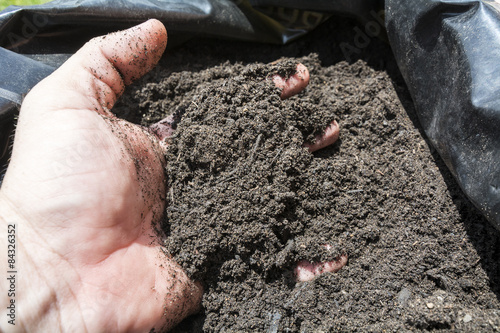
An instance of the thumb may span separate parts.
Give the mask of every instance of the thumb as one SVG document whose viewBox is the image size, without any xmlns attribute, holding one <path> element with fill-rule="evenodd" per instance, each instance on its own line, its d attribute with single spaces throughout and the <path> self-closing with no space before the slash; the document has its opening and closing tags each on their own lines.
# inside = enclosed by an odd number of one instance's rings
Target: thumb
<svg viewBox="0 0 500 333">
<path fill-rule="evenodd" d="M 30 112 L 50 112 L 54 110 L 75 109 L 96 111 L 107 116 L 113 116 L 109 110 L 114 106 L 117 99 L 123 92 L 125 87 L 142 76 L 154 67 L 161 57 L 167 44 L 167 31 L 160 21 L 153 19 L 132 28 L 92 39 L 51 75 L 44 80 L 31 91 L 23 104 L 23 111 Z M 36 101 L 37 107 L 30 108 L 31 101 Z"/>
<path fill-rule="evenodd" d="M 10 165 L 1 188 L 7 188 L 10 178 L 27 185 L 34 180 L 38 183 L 58 178 L 61 172 L 58 166 L 63 165 L 65 170 L 82 174 L 97 170 L 97 166 L 90 157 L 108 161 L 110 168 L 119 158 L 105 152 L 135 143 L 139 144 L 145 142 L 157 150 L 149 153 L 158 155 L 159 147 L 154 138 L 146 137 L 144 131 L 139 131 L 139 127 L 114 119 L 104 119 L 99 115 L 114 118 L 110 110 L 126 86 L 143 75 L 156 65 L 165 50 L 167 39 L 167 33 L 162 23 L 157 20 L 151 20 L 129 29 L 93 39 L 87 43 L 52 74 L 43 80 L 32 89 L 23 102 L 18 120 Z M 139 153 L 143 161 L 149 157 L 137 146 L 130 150 L 131 158 L 136 160 Z M 152 173 L 157 169 L 145 168 L 148 172 Z M 118 125 L 122 125 L 120 131 L 116 131 Z M 150 164 L 159 159 L 151 159 Z M 107 126 L 113 122 L 114 127 Z M 52 187 L 48 185 L 48 192 Z"/>
</svg>

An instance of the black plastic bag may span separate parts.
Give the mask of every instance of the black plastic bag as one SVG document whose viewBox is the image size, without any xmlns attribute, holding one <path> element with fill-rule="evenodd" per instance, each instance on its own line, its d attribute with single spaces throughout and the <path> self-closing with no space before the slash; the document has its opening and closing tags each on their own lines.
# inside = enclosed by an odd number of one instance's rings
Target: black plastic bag
<svg viewBox="0 0 500 333">
<path fill-rule="evenodd" d="M 497 55 L 500 51 L 500 5 L 494 1 L 443 1 L 419 0 L 407 1 L 385 0 L 385 11 L 388 37 L 401 70 L 414 100 L 420 120 L 426 133 L 469 198 L 496 227 L 500 230 L 500 103 L 496 84 L 500 67 Z M 3 70 L 0 74 L 0 142 L 1 164 L 6 163 L 8 138 L 20 100 L 25 93 L 92 37 L 132 26 L 153 17 L 162 20 L 169 32 L 169 45 L 176 44 L 195 36 L 206 36 L 275 43 L 286 43 L 306 33 L 334 14 L 355 17 L 364 23 L 365 31 L 359 30 L 360 41 L 370 35 L 370 29 L 380 23 L 381 17 L 375 14 L 384 6 L 383 1 L 357 0 L 293 0 L 285 2 L 274 0 L 234 0 L 134 1 L 62 0 L 39 6 L 20 8 L 11 7 L 0 14 L 0 66 Z M 346 57 L 357 49 L 355 44 L 342 46 Z"/>
<path fill-rule="evenodd" d="M 22 101 L 23 97 L 34 85 L 52 72 L 54 68 L 0 47 L 0 66 L 1 70 L 0 79 L 0 168 L 0 182 L 2 178 L 1 172 L 9 157 L 9 148 L 11 144 L 12 137 L 12 133 L 14 129 L 14 117 Z"/>
<path fill-rule="evenodd" d="M 500 231 L 500 10 L 500 3 L 493 1 L 436 1 L 416 0 L 408 1 L 386 0 L 386 19 L 389 38 L 401 71 L 406 81 L 415 104 L 420 121 L 428 137 L 447 165 L 468 197 Z"/>
</svg>

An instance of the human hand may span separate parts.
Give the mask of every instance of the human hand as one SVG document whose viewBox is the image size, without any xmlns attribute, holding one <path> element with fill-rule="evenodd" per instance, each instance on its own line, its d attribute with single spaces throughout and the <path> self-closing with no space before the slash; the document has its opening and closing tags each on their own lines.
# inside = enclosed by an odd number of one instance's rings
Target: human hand
<svg viewBox="0 0 500 333">
<path fill-rule="evenodd" d="M 199 286 L 191 281 L 174 261 L 163 253 L 154 227 L 164 209 L 165 184 L 163 154 L 157 139 L 148 130 L 115 117 L 110 110 L 127 85 L 151 69 L 160 58 L 166 46 L 167 34 L 160 21 L 152 20 L 133 28 L 90 41 L 55 72 L 35 87 L 24 100 L 19 117 L 11 162 L 0 190 L 0 224 L 5 236 L 7 223 L 15 223 L 17 227 L 18 276 L 16 302 L 18 307 L 16 326 L 7 325 L 4 319 L 0 324 L 2 330 L 15 328 L 21 331 L 86 331 L 90 332 L 141 331 L 169 328 L 199 307 L 202 292 Z M 2 317 L 6 318 L 6 293 L 2 292 Z"/>
</svg>

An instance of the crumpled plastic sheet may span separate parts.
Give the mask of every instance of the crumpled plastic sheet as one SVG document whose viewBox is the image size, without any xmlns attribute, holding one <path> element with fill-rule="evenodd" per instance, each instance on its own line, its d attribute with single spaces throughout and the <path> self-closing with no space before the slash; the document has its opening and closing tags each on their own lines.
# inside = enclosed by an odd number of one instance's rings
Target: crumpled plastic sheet
<svg viewBox="0 0 500 333">
<path fill-rule="evenodd" d="M 468 197 L 495 227 L 500 230 L 500 3 L 493 1 L 439 1 L 417 0 L 408 1 L 386 0 L 386 20 L 389 39 L 401 71 L 406 81 L 415 104 L 419 119 L 430 141 L 437 150 Z"/>
</svg>

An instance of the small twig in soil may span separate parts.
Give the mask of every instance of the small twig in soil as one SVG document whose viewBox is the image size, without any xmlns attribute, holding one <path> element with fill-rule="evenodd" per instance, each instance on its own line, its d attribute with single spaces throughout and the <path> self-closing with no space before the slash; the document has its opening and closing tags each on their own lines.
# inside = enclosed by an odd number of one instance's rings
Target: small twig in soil
<svg viewBox="0 0 500 333">
<path fill-rule="evenodd" d="M 358 193 L 365 191 L 363 189 L 359 189 L 357 190 L 351 190 L 346 192 L 347 194 Z"/>
<path fill-rule="evenodd" d="M 248 165 L 250 165 L 254 162 L 255 156 L 257 150 L 259 145 L 262 138 L 262 134 L 259 134 L 257 138 L 251 153 L 249 163 L 248 161 Z"/>
<path fill-rule="evenodd" d="M 226 178 L 223 178 L 219 181 L 223 181 L 228 182 L 232 180 L 236 177 L 235 174 L 239 169 L 236 165 L 236 167 L 226 175 Z"/>
<path fill-rule="evenodd" d="M 309 283 L 305 282 L 300 285 L 300 286 L 294 293 L 294 294 L 290 299 L 284 306 L 285 309 L 289 309 L 293 306 L 297 299 L 299 295 Z"/>
<path fill-rule="evenodd" d="M 189 211 L 189 212 L 186 216 L 186 218 L 190 217 L 192 214 L 197 213 L 201 213 L 202 211 L 202 207 L 199 207 L 195 208 Z"/>
<path fill-rule="evenodd" d="M 219 214 L 217 211 L 211 219 L 209 223 L 208 224 L 209 226 L 212 225 L 216 218 L 217 218 Z"/>
<path fill-rule="evenodd" d="M 231 181 L 236 178 L 234 175 L 231 175 L 231 176 L 225 179 L 223 179 L 221 180 L 227 182 Z"/>
<path fill-rule="evenodd" d="M 169 205 L 167 209 L 171 211 L 183 213 L 187 212 L 187 210 L 185 209 L 180 208 L 172 205 Z"/>
<path fill-rule="evenodd" d="M 281 153 L 283 148 L 280 148 L 274 157 L 270 164 L 271 167 L 277 159 L 278 157 Z"/>
<path fill-rule="evenodd" d="M 279 326 L 279 322 L 281 318 L 281 314 L 279 312 L 275 312 L 274 314 L 269 313 L 269 315 L 271 318 L 271 323 L 268 332 L 271 333 L 277 333 L 278 331 Z"/>
</svg>

